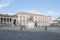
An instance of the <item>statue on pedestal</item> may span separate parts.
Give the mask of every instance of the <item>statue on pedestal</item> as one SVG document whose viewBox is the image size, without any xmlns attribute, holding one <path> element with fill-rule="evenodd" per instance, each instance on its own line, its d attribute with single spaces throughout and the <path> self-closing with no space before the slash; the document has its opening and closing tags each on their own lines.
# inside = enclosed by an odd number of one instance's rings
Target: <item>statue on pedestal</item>
<svg viewBox="0 0 60 40">
<path fill-rule="evenodd" d="M 27 21 L 27 28 L 34 28 L 35 22 L 34 24 L 33 17 L 34 16 L 29 16 L 28 20 Z"/>
</svg>

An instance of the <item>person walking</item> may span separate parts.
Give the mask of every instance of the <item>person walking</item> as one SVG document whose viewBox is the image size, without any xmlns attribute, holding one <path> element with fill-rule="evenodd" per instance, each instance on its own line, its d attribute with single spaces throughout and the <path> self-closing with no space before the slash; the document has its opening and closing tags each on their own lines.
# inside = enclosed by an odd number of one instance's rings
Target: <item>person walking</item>
<svg viewBox="0 0 60 40">
<path fill-rule="evenodd" d="M 45 27 L 45 30 L 47 30 L 47 27 Z"/>
<path fill-rule="evenodd" d="M 20 30 L 22 30 L 23 26 L 21 26 Z"/>
</svg>

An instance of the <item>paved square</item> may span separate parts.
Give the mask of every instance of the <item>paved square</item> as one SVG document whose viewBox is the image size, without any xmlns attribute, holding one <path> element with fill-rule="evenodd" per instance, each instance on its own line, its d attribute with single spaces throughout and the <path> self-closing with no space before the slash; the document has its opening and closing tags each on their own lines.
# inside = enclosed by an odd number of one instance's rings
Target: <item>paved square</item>
<svg viewBox="0 0 60 40">
<path fill-rule="evenodd" d="M 29 32 L 17 30 L 0 30 L 0 40 L 60 40 L 60 33 L 52 32 L 45 31 L 35 32 L 31 32 L 27 31 Z"/>
</svg>

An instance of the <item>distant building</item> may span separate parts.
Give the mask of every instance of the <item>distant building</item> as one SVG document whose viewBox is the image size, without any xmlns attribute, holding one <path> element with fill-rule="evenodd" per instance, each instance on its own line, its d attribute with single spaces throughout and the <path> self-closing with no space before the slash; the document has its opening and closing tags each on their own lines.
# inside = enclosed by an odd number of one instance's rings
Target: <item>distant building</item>
<svg viewBox="0 0 60 40">
<path fill-rule="evenodd" d="M 40 26 L 38 27 L 42 26 L 40 27 L 45 26 L 50 26 L 50 25 L 52 22 L 51 18 L 48 17 L 48 16 L 40 14 L 36 14 L 25 12 L 19 12 L 13 15 L 5 14 L 0 14 L 0 26 L 19 26 L 23 25 L 26 26 L 26 27 L 32 23 L 33 25 L 34 23 L 34 27 L 37 27 Z M 28 25 L 27 25 L 27 24 L 28 24 Z"/>
<path fill-rule="evenodd" d="M 58 24 L 59 28 L 60 26 L 60 17 L 57 18 Z"/>
<path fill-rule="evenodd" d="M 58 25 L 58 20 L 53 20 L 51 26 L 52 27 L 57 27 Z"/>
<path fill-rule="evenodd" d="M 53 20 L 52 19 L 52 23 L 51 26 L 58 27 L 60 27 L 60 17 L 57 18 Z"/>
</svg>

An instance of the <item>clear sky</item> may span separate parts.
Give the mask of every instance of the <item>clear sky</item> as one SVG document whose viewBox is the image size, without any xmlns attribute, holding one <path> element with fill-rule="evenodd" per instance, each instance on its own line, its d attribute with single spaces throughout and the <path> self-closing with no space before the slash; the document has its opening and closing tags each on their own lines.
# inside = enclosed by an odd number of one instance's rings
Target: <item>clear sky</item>
<svg viewBox="0 0 60 40">
<path fill-rule="evenodd" d="M 59 16 L 60 12 L 60 0 L 0 0 L 0 13 L 4 13 L 13 14 L 11 13 L 15 14 L 14 13 L 23 11 L 30 12 L 36 12 L 39 13 L 37 12 L 44 14 L 45 14 L 54 18 L 59 17 L 60 15 Z"/>
</svg>

